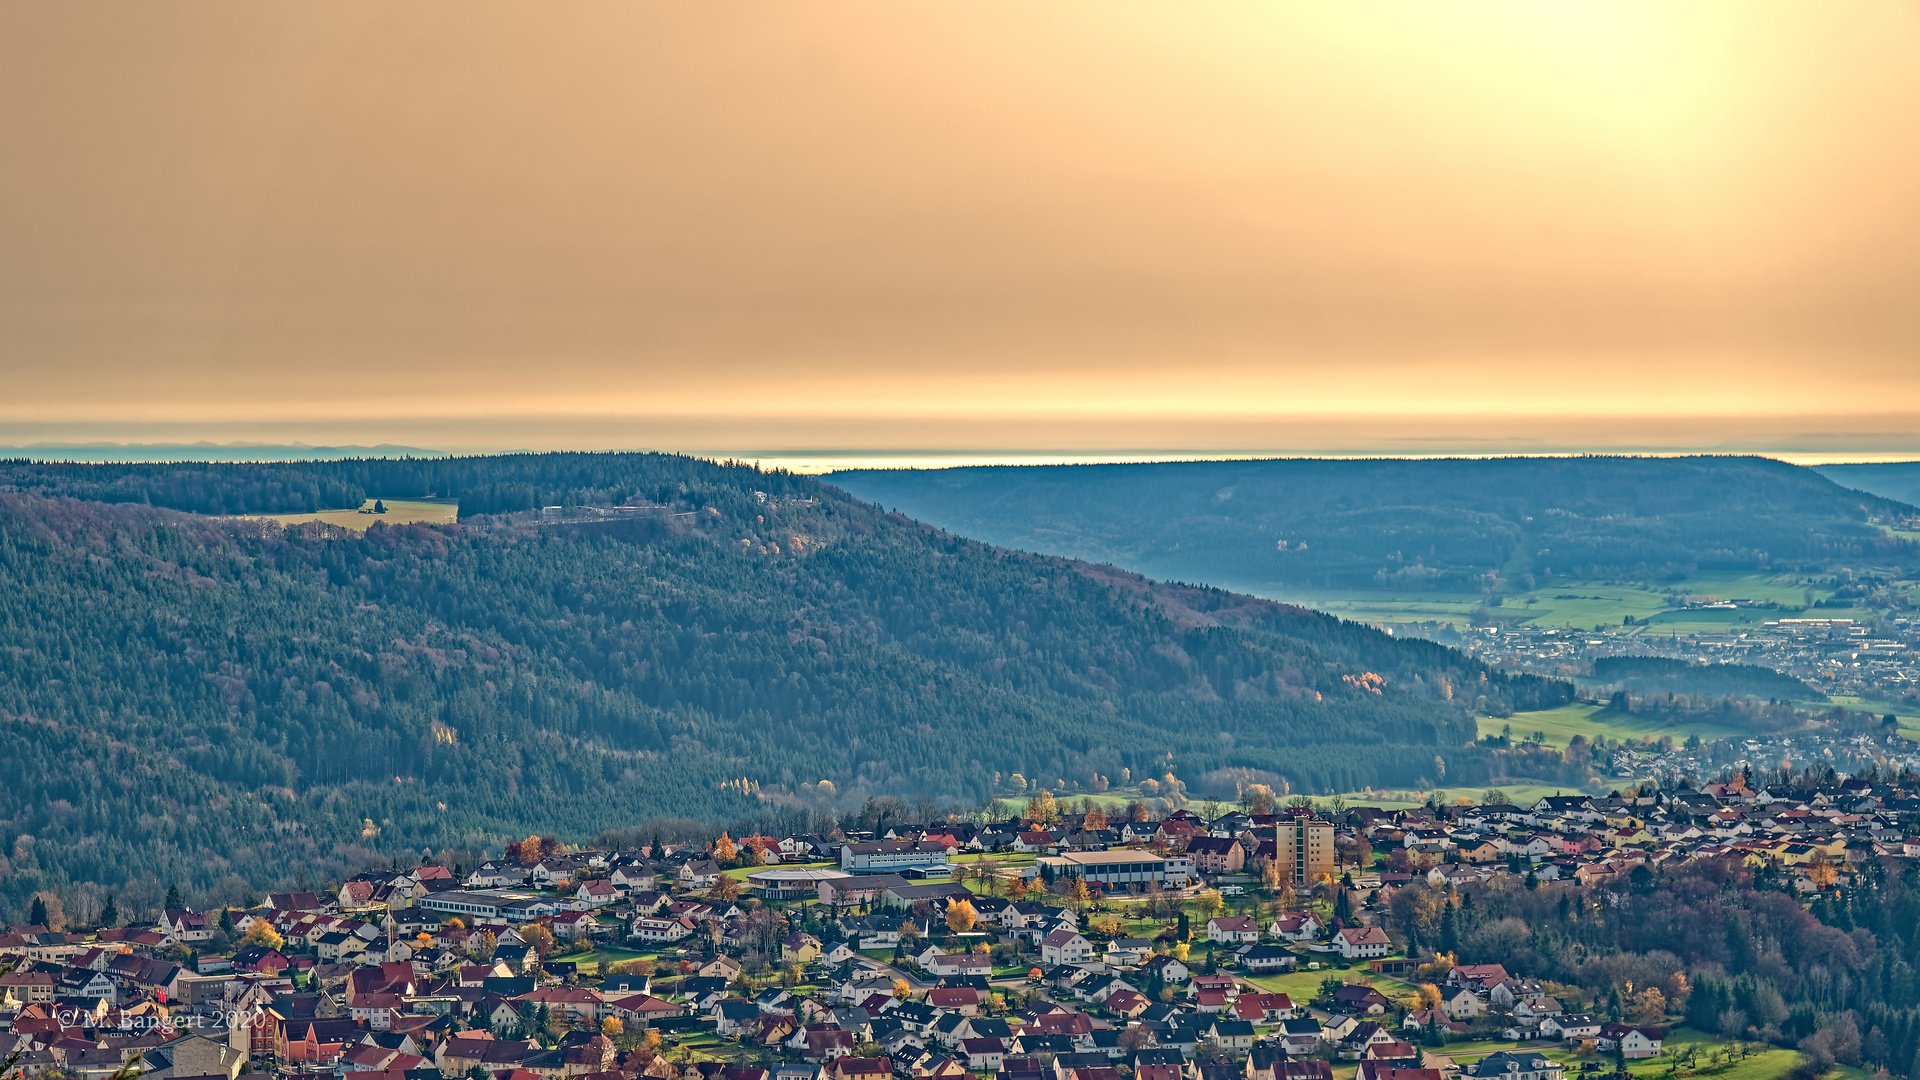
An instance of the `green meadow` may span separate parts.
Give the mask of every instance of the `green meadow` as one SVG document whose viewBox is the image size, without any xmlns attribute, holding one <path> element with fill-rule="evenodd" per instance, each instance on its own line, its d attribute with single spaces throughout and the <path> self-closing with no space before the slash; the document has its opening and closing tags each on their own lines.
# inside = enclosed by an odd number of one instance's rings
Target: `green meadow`
<svg viewBox="0 0 1920 1080">
<path fill-rule="evenodd" d="M 1816 600 L 1829 598 L 1832 590 L 1800 574 L 1748 574 L 1707 572 L 1676 582 L 1613 580 L 1555 580 L 1530 591 L 1505 593 L 1499 606 L 1488 609 L 1492 617 L 1545 627 L 1621 627 L 1629 615 L 1638 623 L 1649 623 L 1661 633 L 1716 632 L 1744 624 L 1756 625 L 1769 619 L 1796 615 L 1805 606 L 1808 590 Z M 1388 591 L 1270 590 L 1259 593 L 1273 599 L 1297 603 L 1359 622 L 1440 622 L 1458 629 L 1471 625 L 1484 600 L 1479 594 Z M 1778 609 L 1746 608 L 1730 610 L 1673 609 L 1667 599 L 1672 592 L 1779 604 Z"/>
<path fill-rule="evenodd" d="M 378 521 L 392 525 L 414 523 L 449 524 L 457 520 L 457 500 L 385 500 L 386 514 L 374 514 L 370 512 L 377 500 L 368 499 L 359 510 L 335 510 L 297 514 L 259 515 L 285 525 L 318 522 L 363 531 Z"/>
<path fill-rule="evenodd" d="M 1574 735 L 1581 735 L 1590 741 L 1599 735 L 1612 740 L 1657 740 L 1666 735 L 1683 742 L 1689 734 L 1697 734 L 1704 740 L 1731 737 L 1744 734 L 1736 729 L 1708 724 L 1669 724 L 1587 703 L 1573 703 L 1556 709 L 1516 713 L 1508 718 L 1479 717 L 1477 722 L 1480 736 L 1499 735 L 1509 729 L 1516 742 L 1537 733 L 1542 734 L 1546 745 L 1564 748 Z"/>
</svg>

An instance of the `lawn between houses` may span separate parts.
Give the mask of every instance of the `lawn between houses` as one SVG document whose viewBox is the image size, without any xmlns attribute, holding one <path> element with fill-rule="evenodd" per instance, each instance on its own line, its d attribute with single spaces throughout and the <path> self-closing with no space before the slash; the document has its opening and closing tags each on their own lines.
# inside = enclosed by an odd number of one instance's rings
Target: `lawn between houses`
<svg viewBox="0 0 1920 1080">
<path fill-rule="evenodd" d="M 1754 1043 L 1743 1044 L 1756 1049 L 1742 1060 L 1726 1055 L 1718 1066 L 1709 1065 L 1710 1055 L 1717 1050 L 1725 1052 L 1733 1045 L 1729 1040 L 1690 1029 L 1668 1027 L 1663 1045 L 1667 1052 L 1660 1056 L 1626 1063 L 1628 1072 L 1637 1077 L 1710 1077 L 1716 1080 L 1779 1080 L 1800 1063 L 1801 1055 L 1796 1051 Z M 1612 1060 L 1604 1053 L 1583 1059 L 1574 1048 L 1557 1046 L 1540 1049 L 1541 1053 L 1566 1066 L 1570 1080 L 1577 1080 L 1580 1065 L 1587 1062 L 1602 1062 L 1610 1069 Z M 1679 1061 L 1690 1046 L 1696 1054 L 1694 1067 L 1687 1067 Z M 1839 1067 L 1830 1076 L 1846 1076 L 1860 1071 Z M 1453 1053 L 1453 1047 L 1445 1047 L 1436 1052 Z"/>
</svg>

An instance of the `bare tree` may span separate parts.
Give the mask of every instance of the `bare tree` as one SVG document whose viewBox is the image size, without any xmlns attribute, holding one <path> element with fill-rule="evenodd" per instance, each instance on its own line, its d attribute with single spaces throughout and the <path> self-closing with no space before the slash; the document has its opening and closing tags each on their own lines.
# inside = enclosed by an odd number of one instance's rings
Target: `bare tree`
<svg viewBox="0 0 1920 1080">
<path fill-rule="evenodd" d="M 71 914 L 70 919 L 76 926 L 93 927 L 97 926 L 104 907 L 104 891 L 95 883 L 88 881 L 73 885 L 67 907 Z"/>
</svg>

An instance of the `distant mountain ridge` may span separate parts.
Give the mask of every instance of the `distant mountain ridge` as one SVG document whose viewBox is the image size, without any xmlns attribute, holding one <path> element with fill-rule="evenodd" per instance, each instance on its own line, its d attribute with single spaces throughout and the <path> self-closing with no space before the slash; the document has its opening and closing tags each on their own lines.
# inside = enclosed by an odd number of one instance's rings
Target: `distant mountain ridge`
<svg viewBox="0 0 1920 1080">
<path fill-rule="evenodd" d="M 653 454 L 581 454 L 342 466 L 224 466 L 169 474 L 182 490 L 265 492 L 291 483 L 456 483 L 483 490 L 527 489 L 534 505 L 614 499 L 648 509 L 555 523 L 534 514 L 479 515 L 448 526 L 376 524 L 365 532 L 189 515 L 149 505 L 0 490 L 0 758 L 10 770 L 0 793 L 0 918 L 51 882 L 154 880 L 206 884 L 235 873 L 260 886 L 354 870 L 369 852 L 476 850 L 533 831 L 581 840 L 666 815 L 804 828 L 808 810 L 879 792 L 973 808 L 1015 773 L 1071 794 L 1170 771 L 1210 791 L 1247 776 L 1304 791 L 1482 781 L 1500 773 L 1496 752 L 1476 746 L 1471 707 L 1534 709 L 1570 700 L 1569 682 L 1500 673 L 1462 654 L 1293 607 L 964 540 L 865 504 L 811 478 Z"/>
<path fill-rule="evenodd" d="M 1920 550 L 1878 524 L 1920 513 L 1904 503 L 1843 487 L 1810 469 L 1754 457 L 1410 459 L 1308 459 L 837 472 L 824 478 L 855 496 L 1001 546 L 1114 564 L 1146 575 L 1243 589 L 1330 588 L 1473 592 L 1553 578 L 1625 577 L 1679 580 L 1700 569 L 1765 571 L 1849 559 L 1906 558 Z"/>
<path fill-rule="evenodd" d="M 13 459 L 49 462 L 86 462 L 109 463 L 298 461 L 367 458 L 449 457 L 444 451 L 392 444 L 323 446 L 302 444 L 224 443 L 201 442 L 181 443 L 40 442 L 15 446 L 0 446 L 0 460 Z"/>
<path fill-rule="evenodd" d="M 1843 486 L 1885 498 L 1913 505 L 1920 506 L 1920 461 L 1911 462 L 1838 464 L 1815 466 L 1814 471 Z"/>
</svg>

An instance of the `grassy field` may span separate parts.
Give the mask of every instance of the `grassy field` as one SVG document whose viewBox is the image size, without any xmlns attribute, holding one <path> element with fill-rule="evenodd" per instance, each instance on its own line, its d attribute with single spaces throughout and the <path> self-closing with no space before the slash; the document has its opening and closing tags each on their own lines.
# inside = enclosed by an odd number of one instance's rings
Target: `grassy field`
<svg viewBox="0 0 1920 1080">
<path fill-rule="evenodd" d="M 1545 797 L 1557 795 L 1592 794 L 1592 790 L 1564 784 L 1520 780 L 1492 785 L 1507 795 L 1513 805 L 1526 805 Z M 1361 791 L 1342 795 L 1348 805 L 1374 806 L 1389 809 L 1409 808 L 1425 803 L 1425 792 L 1392 791 Z M 1483 785 L 1474 787 L 1444 788 L 1435 789 L 1443 802 L 1451 804 L 1456 798 L 1467 798 L 1478 804 L 1488 787 Z"/>
<path fill-rule="evenodd" d="M 1669 735 L 1682 742 L 1688 734 L 1699 734 L 1704 740 L 1744 734 L 1733 729 L 1709 725 L 1664 725 L 1644 718 L 1606 710 L 1603 706 L 1575 703 L 1550 710 L 1517 713 L 1506 720 L 1482 716 L 1478 721 L 1480 736 L 1498 735 L 1509 726 L 1516 741 L 1536 732 L 1544 733 L 1546 745 L 1564 748 L 1575 733 L 1591 739 L 1603 735 L 1610 740 L 1652 738 L 1657 741 L 1662 735 Z"/>
<path fill-rule="evenodd" d="M 1713 1050 L 1728 1046 L 1726 1040 L 1687 1029 L 1671 1029 L 1663 1044 L 1669 1053 L 1664 1056 L 1627 1063 L 1628 1072 L 1641 1077 L 1689 1076 L 1711 1077 L 1715 1080 L 1780 1080 L 1801 1060 L 1797 1051 L 1768 1047 L 1737 1061 L 1725 1061 L 1717 1068 L 1706 1064 Z M 1578 1064 L 1584 1060 L 1609 1060 L 1604 1056 L 1582 1060 L 1572 1048 L 1553 1048 L 1541 1051 L 1548 1056 L 1567 1065 L 1569 1077 L 1577 1077 Z M 1695 1068 L 1676 1070 L 1674 1058 L 1689 1046 L 1698 1047 Z M 1833 1076 L 1844 1075 L 1851 1070 L 1837 1069 Z M 1453 1048 L 1449 1047 L 1442 1053 L 1450 1053 Z"/>
<path fill-rule="evenodd" d="M 1853 710 L 1868 711 L 1881 716 L 1892 714 L 1897 717 L 1901 735 L 1909 739 L 1920 740 L 1920 712 L 1915 712 L 1911 706 L 1899 705 L 1889 702 L 1848 695 L 1833 695 L 1829 703 Z"/>
<path fill-rule="evenodd" d="M 389 524 L 420 523 L 444 524 L 455 522 L 457 514 L 457 502 L 452 500 L 386 500 L 387 513 L 379 515 L 353 510 L 339 510 L 302 514 L 260 515 L 265 518 L 284 524 L 295 524 L 313 521 L 364 531 L 378 520 Z M 375 500 L 368 500 L 361 509 L 370 511 Z"/>
<path fill-rule="evenodd" d="M 598 974 L 604 971 L 605 966 L 645 957 L 656 957 L 656 953 L 602 947 L 589 950 L 552 955 L 550 959 L 554 961 L 577 963 L 583 974 Z"/>
<path fill-rule="evenodd" d="M 726 875 L 744 881 L 752 874 L 771 869 L 813 869 L 838 868 L 838 861 L 828 860 L 824 861 L 799 863 L 784 862 L 770 865 L 736 867 L 722 871 Z"/>
<path fill-rule="evenodd" d="M 1330 976 L 1346 979 L 1357 975 L 1362 982 L 1372 986 L 1392 1000 L 1414 996 L 1418 991 L 1413 985 L 1398 979 L 1368 973 L 1360 967 L 1347 971 L 1332 969 L 1313 971 L 1302 970 L 1283 974 L 1239 974 L 1242 981 L 1256 984 L 1272 992 L 1286 993 L 1299 1005 L 1304 1005 L 1317 995 L 1322 982 Z"/>
<path fill-rule="evenodd" d="M 1661 632 L 1714 631 L 1797 613 L 1809 588 L 1817 600 L 1829 597 L 1830 587 L 1812 584 L 1800 575 L 1702 573 L 1681 582 L 1587 580 L 1550 582 L 1533 591 L 1507 594 L 1492 615 L 1550 627 L 1620 627 L 1627 615 L 1642 623 L 1651 619 Z M 1483 599 L 1477 594 L 1305 590 L 1257 591 L 1273 599 L 1297 603 L 1359 622 L 1440 622 L 1459 628 L 1470 624 Z M 1730 611 L 1669 610 L 1668 591 L 1779 604 L 1794 610 L 1738 609 Z"/>
</svg>

